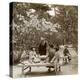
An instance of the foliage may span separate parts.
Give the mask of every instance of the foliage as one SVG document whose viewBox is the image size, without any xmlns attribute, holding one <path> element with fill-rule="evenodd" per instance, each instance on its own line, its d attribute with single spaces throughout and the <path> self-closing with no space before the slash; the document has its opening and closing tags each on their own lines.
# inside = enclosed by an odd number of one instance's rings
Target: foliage
<svg viewBox="0 0 80 80">
<path fill-rule="evenodd" d="M 77 40 L 78 37 L 77 35 L 78 35 L 77 31 L 78 33 L 78 26 L 77 28 L 78 24 L 78 10 L 77 6 L 56 6 L 54 7 L 55 9 L 55 14 L 56 12 L 55 16 L 55 20 L 57 24 L 58 22 L 61 26 L 61 31 L 59 28 L 59 32 L 60 31 L 63 33 L 65 41 L 64 44 L 66 43 L 70 43 L 69 42 L 73 44 L 73 45 L 77 45 L 78 40 L 77 42 L 78 38 Z"/>
<path fill-rule="evenodd" d="M 49 43 L 50 44 L 54 44 L 52 43 L 57 44 L 55 43 L 62 44 L 68 44 L 70 43 L 74 45 L 75 47 L 77 44 L 77 34 L 78 18 L 78 13 L 77 13 L 78 11 L 76 6 L 67 6 L 51 5 L 51 7 L 49 5 L 45 4 L 41 4 L 25 3 L 21 3 L 17 2 L 19 3 L 13 3 L 13 21 L 12 25 L 13 25 L 12 29 L 13 33 L 13 38 L 12 36 L 13 40 L 12 42 L 13 46 L 13 50 L 15 51 L 19 51 L 20 53 L 16 60 L 17 61 L 19 61 L 24 50 L 25 50 L 27 54 L 27 50 L 29 50 L 32 46 L 36 47 L 36 51 L 38 52 L 38 49 L 37 51 L 40 41 L 40 37 L 45 37 Z M 54 8 L 55 16 L 52 16 L 46 12 L 52 9 L 50 8 Z"/>
</svg>

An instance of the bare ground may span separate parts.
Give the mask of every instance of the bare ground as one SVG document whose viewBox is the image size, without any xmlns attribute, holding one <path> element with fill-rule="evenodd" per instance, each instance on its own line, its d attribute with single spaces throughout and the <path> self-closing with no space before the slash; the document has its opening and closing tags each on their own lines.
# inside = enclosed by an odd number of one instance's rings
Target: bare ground
<svg viewBox="0 0 80 80">
<path fill-rule="evenodd" d="M 28 70 L 25 71 L 25 77 L 28 77 L 31 76 L 31 77 L 36 76 L 43 76 L 54 75 L 52 76 L 57 75 L 68 75 L 77 74 L 78 72 L 78 58 L 77 54 L 75 50 L 71 48 L 70 50 L 69 48 L 69 50 L 71 54 L 72 58 L 71 62 L 62 66 L 61 71 L 62 72 L 58 72 L 56 75 L 55 72 L 48 72 L 48 68 L 46 67 L 32 67 L 32 69 L 31 73 L 27 73 Z M 17 65 L 13 66 L 13 76 L 14 78 L 19 77 L 24 77 L 21 73 L 22 73 L 22 71 L 21 67 L 17 67 Z M 60 50 L 61 55 L 62 55 L 63 49 Z"/>
</svg>

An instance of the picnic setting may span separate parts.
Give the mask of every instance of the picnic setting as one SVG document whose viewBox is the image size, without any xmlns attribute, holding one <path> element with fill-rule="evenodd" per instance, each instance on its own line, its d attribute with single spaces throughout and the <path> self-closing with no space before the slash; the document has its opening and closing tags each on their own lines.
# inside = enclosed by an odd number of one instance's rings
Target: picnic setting
<svg viewBox="0 0 80 80">
<path fill-rule="evenodd" d="M 10 23 L 10 67 L 11 73 L 10 73 L 12 77 L 18 77 L 36 76 L 61 75 L 68 75 L 77 74 L 78 72 L 78 8 L 77 6 L 69 5 L 63 5 L 51 4 L 35 3 L 17 2 L 12 2 L 10 5 L 10 18 L 11 16 Z"/>
</svg>

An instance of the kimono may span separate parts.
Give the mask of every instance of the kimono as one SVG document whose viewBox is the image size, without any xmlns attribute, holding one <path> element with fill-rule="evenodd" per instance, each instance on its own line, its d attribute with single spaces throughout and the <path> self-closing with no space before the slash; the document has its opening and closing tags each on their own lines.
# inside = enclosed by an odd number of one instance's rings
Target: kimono
<svg viewBox="0 0 80 80">
<path fill-rule="evenodd" d="M 41 42 L 38 49 L 39 50 L 39 54 L 42 55 L 46 55 L 47 51 L 47 42 L 43 43 L 44 42 Z"/>
<path fill-rule="evenodd" d="M 57 70 L 60 71 L 61 70 L 61 66 L 60 57 L 59 51 L 56 51 L 54 56 L 50 62 L 54 65 L 55 69 L 56 72 Z"/>
</svg>

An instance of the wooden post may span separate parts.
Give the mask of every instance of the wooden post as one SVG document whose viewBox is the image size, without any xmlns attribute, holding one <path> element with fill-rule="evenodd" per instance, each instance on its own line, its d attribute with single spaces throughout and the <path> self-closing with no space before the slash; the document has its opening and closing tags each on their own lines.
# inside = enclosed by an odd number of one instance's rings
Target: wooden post
<svg viewBox="0 0 80 80">
<path fill-rule="evenodd" d="M 24 77 L 24 64 L 22 67 L 22 74 Z"/>
</svg>

